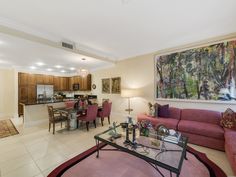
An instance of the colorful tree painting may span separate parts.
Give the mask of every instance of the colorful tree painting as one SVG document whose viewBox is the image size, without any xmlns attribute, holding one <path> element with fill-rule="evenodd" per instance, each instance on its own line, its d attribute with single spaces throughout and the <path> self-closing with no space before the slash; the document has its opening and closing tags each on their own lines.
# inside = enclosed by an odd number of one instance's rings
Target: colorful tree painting
<svg viewBox="0 0 236 177">
<path fill-rule="evenodd" d="M 168 55 L 158 56 L 155 57 L 156 86 L 156 94 L 157 98 L 174 98 L 183 99 L 218 100 L 236 100 L 236 86 L 235 82 L 236 74 L 236 41 L 227 41 L 229 42 L 224 42 L 205 47 L 187 50 L 182 52 L 173 53 Z"/>
</svg>

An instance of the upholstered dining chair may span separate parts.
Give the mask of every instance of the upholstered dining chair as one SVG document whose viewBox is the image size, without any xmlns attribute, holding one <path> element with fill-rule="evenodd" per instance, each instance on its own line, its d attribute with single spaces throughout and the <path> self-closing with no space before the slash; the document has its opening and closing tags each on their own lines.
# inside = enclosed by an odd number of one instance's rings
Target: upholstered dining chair
<svg viewBox="0 0 236 177">
<path fill-rule="evenodd" d="M 85 121 L 86 123 L 86 127 L 88 132 L 89 130 L 89 122 L 93 121 L 95 127 L 96 129 L 96 121 L 98 109 L 98 105 L 96 104 L 92 105 L 88 105 L 87 107 L 87 111 L 85 115 L 78 116 L 78 122 L 79 120 L 81 121 Z"/>
<path fill-rule="evenodd" d="M 105 101 L 104 103 L 103 101 L 102 108 L 102 109 L 98 111 L 98 115 L 97 116 L 101 118 L 101 121 L 103 127 L 103 122 L 105 117 L 109 118 L 108 119 L 108 123 L 110 124 L 110 116 L 112 104 L 112 102 Z"/>
<path fill-rule="evenodd" d="M 52 123 L 53 125 L 53 134 L 55 134 L 55 124 L 57 123 L 61 123 L 61 128 L 62 126 L 62 122 L 67 122 L 67 127 L 69 130 L 69 122 L 68 115 L 60 113 L 61 112 L 56 112 L 53 108 L 53 106 L 49 106 L 48 104 L 47 108 L 48 107 L 49 123 L 49 131 L 50 133 L 51 125 Z"/>
</svg>

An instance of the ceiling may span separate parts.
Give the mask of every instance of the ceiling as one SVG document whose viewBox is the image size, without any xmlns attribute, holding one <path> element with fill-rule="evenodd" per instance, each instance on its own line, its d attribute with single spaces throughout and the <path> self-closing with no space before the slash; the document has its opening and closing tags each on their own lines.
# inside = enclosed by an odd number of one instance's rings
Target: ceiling
<svg viewBox="0 0 236 177">
<path fill-rule="evenodd" d="M 101 0 L 97 1 L 93 0 L 27 0 L 16 1 L 12 0 L 1 0 L 0 13 L 0 24 L 6 26 L 57 42 L 63 40 L 75 42 L 78 47 L 97 55 L 108 58 L 113 61 L 120 60 L 168 48 L 170 48 L 214 37 L 236 32 L 236 0 L 179 0 L 177 1 L 169 0 Z M 32 43 L 26 41 L 22 42 L 21 39 L 12 39 L 0 34 L 0 40 L 9 40 L 9 48 L 4 48 L 0 43 L 0 57 L 2 54 L 12 59 L 16 64 L 23 63 L 28 64 L 32 61 L 38 58 L 47 61 L 50 65 L 58 63 L 68 66 L 78 64 L 79 67 L 81 61 L 75 59 L 80 56 L 67 52 L 58 50 L 40 44 Z M 107 62 L 101 61 L 96 63 L 94 59 L 95 64 L 91 62 L 91 65 L 102 66 Z"/>
</svg>

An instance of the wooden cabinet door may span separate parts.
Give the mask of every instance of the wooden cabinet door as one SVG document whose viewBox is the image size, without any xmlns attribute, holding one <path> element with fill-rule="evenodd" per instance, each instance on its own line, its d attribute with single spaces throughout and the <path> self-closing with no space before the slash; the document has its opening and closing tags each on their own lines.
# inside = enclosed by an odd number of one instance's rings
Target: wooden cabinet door
<svg viewBox="0 0 236 177">
<path fill-rule="evenodd" d="M 69 81 L 68 77 L 60 77 L 60 91 L 68 91 L 69 90 L 68 87 L 68 79 Z"/>
<path fill-rule="evenodd" d="M 19 86 L 18 91 L 18 99 L 19 103 L 27 103 L 28 99 L 28 86 L 27 85 L 25 86 Z"/>
<path fill-rule="evenodd" d="M 37 98 L 37 96 L 36 93 L 37 95 L 36 91 L 37 93 L 36 89 L 36 85 L 32 86 L 28 86 L 28 101 L 29 103 L 36 102 Z"/>
<path fill-rule="evenodd" d="M 86 91 L 90 91 L 91 89 L 91 74 L 86 75 L 88 76 L 82 77 L 81 85 L 81 89 L 79 90 Z"/>
<path fill-rule="evenodd" d="M 18 82 L 20 86 L 27 85 L 28 83 L 28 74 L 26 73 L 18 73 Z"/>
<path fill-rule="evenodd" d="M 60 77 L 56 76 L 53 77 L 54 83 L 54 90 L 56 91 L 60 91 Z"/>
<path fill-rule="evenodd" d="M 73 91 L 74 77 L 70 77 L 69 79 L 68 77 L 68 81 L 69 91 Z"/>
<path fill-rule="evenodd" d="M 37 85 L 36 75 L 34 74 L 28 74 L 28 85 Z"/>
<path fill-rule="evenodd" d="M 53 76 L 48 75 L 44 75 L 44 79 L 43 77 L 44 81 L 44 84 L 53 84 Z"/>
<path fill-rule="evenodd" d="M 44 75 L 40 74 L 36 74 L 36 80 L 37 84 L 44 84 Z"/>
</svg>

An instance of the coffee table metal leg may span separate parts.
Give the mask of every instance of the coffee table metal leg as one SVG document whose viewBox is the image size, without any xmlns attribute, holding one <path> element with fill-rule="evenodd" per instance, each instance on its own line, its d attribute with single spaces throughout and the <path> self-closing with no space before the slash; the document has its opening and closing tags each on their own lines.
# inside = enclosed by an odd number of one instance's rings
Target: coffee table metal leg
<svg viewBox="0 0 236 177">
<path fill-rule="evenodd" d="M 99 140 L 96 140 L 97 152 L 97 156 L 95 157 L 99 158 Z"/>
</svg>

